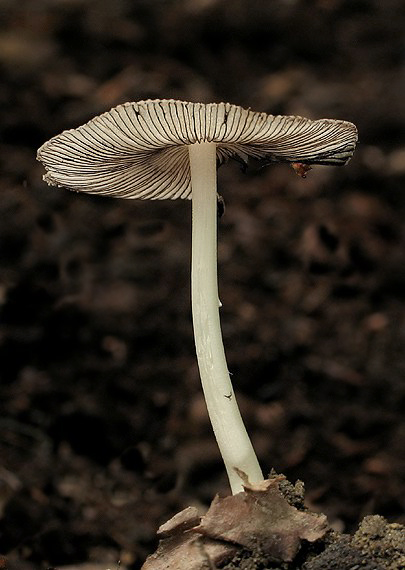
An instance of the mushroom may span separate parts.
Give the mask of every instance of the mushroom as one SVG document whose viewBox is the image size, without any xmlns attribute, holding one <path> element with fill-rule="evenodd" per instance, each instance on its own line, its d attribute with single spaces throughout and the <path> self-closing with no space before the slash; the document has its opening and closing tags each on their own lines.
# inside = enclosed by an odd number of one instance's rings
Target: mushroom
<svg viewBox="0 0 405 570">
<path fill-rule="evenodd" d="M 208 104 L 168 100 L 147 100 L 122 104 L 96 117 L 78 128 L 65 131 L 46 142 L 38 151 L 38 158 L 47 170 L 44 179 L 48 184 L 65 187 L 72 190 L 125 198 L 156 199 L 192 199 L 192 246 L 191 279 L 192 313 L 197 359 L 208 412 L 234 495 L 243 489 L 243 477 L 255 484 L 263 479 L 262 472 L 239 411 L 227 367 L 220 326 L 217 280 L 217 204 L 216 167 L 232 157 L 246 164 L 249 156 L 267 163 L 284 162 L 295 165 L 298 173 L 305 173 L 311 164 L 344 165 L 352 156 L 357 140 L 357 129 L 351 122 L 330 119 L 312 120 L 296 116 L 275 116 L 249 110 L 228 103 Z"/>
</svg>

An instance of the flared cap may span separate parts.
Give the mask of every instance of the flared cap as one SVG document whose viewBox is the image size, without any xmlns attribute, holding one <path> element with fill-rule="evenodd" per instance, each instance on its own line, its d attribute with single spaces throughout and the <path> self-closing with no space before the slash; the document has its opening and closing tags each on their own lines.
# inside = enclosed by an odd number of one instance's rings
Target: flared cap
<svg viewBox="0 0 405 570">
<path fill-rule="evenodd" d="M 47 171 L 43 178 L 48 184 L 65 187 L 72 190 L 127 198 L 160 199 L 191 198 L 191 186 L 188 145 L 204 142 L 216 142 L 217 163 L 221 164 L 232 156 L 246 163 L 249 157 L 269 162 L 281 162 L 332 165 L 344 165 L 352 156 L 357 140 L 357 128 L 350 122 L 329 119 L 311 120 L 296 116 L 276 116 L 244 109 L 228 103 L 203 104 L 171 100 L 147 100 L 122 104 L 94 118 L 85 124 L 57 135 L 40 147 L 37 156 Z"/>
</svg>

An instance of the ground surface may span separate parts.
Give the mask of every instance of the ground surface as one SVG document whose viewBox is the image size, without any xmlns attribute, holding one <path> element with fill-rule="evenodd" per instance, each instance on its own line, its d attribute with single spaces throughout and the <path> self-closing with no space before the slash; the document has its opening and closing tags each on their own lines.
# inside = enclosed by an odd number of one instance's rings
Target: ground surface
<svg viewBox="0 0 405 570">
<path fill-rule="evenodd" d="M 0 550 L 18 570 L 28 570 L 88 562 L 137 569 L 156 545 L 156 527 L 189 504 L 205 509 L 216 492 L 227 492 L 227 484 L 202 401 L 194 355 L 189 305 L 190 203 L 182 202 L 153 203 L 113 201 L 49 188 L 41 181 L 42 169 L 35 161 L 35 149 L 51 136 L 123 101 L 160 97 L 200 101 L 227 101 L 267 112 L 341 118 L 357 123 L 361 141 L 354 160 L 344 169 L 318 168 L 302 181 L 285 165 L 242 174 L 237 164 L 222 167 L 218 177 L 227 208 L 219 230 L 219 271 L 225 346 L 242 412 L 264 468 L 284 472 L 290 480 L 303 479 L 309 507 L 325 513 L 336 530 L 352 531 L 364 515 L 378 513 L 392 522 L 404 522 L 405 427 L 402 419 L 405 401 L 405 180 L 404 43 L 405 9 L 402 1 L 297 1 L 221 0 L 145 1 L 73 0 L 0 0 L 0 132 L 0 301 Z"/>
</svg>

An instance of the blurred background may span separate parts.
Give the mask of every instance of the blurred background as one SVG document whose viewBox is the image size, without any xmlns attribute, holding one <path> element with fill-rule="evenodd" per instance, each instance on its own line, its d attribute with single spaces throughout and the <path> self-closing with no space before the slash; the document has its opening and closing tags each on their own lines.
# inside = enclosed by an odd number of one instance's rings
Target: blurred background
<svg viewBox="0 0 405 570">
<path fill-rule="evenodd" d="M 156 546 L 156 527 L 188 504 L 204 509 L 217 492 L 228 493 L 228 484 L 203 403 L 194 353 L 189 296 L 190 203 L 126 201 L 76 194 L 48 186 L 42 181 L 43 167 L 35 161 L 36 149 L 49 138 L 123 102 L 154 97 L 207 102 L 228 101 L 261 112 L 348 119 L 358 125 L 360 140 L 355 156 L 346 168 L 317 167 L 302 181 L 287 164 L 260 169 L 254 163 L 245 175 L 234 162 L 219 169 L 219 189 L 227 206 L 219 228 L 219 274 L 224 342 L 240 407 L 264 470 L 283 472 L 291 481 L 304 480 L 308 507 L 326 513 L 334 529 L 351 532 L 365 514 L 377 513 L 404 524 L 405 427 L 403 420 L 405 397 L 405 112 L 405 4 L 398 0 L 65 0 L 0 0 L 0 550 L 18 570 L 32 570 L 93 561 L 111 567 L 120 559 L 123 569 L 136 570 Z"/>
</svg>

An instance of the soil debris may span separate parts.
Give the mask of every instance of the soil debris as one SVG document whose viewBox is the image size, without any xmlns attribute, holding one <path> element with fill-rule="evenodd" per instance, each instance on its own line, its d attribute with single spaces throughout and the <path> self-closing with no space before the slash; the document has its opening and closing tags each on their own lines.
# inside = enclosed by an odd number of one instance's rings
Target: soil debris
<svg viewBox="0 0 405 570">
<path fill-rule="evenodd" d="M 382 516 L 365 516 L 358 530 L 352 537 L 340 534 L 330 529 L 325 515 L 310 512 L 304 507 L 301 482 L 293 486 L 282 476 L 273 475 L 270 479 L 256 485 L 245 485 L 244 492 L 223 498 L 216 496 L 206 514 L 200 517 L 195 507 L 189 507 L 179 513 L 159 528 L 158 534 L 160 541 L 157 551 L 147 559 L 141 570 L 204 570 L 208 569 L 239 570 L 399 570 L 405 568 L 405 528 L 398 524 L 388 524 Z M 295 487 L 299 490 L 295 494 L 290 491 Z M 297 497 L 301 493 L 302 500 L 297 503 Z"/>
</svg>

